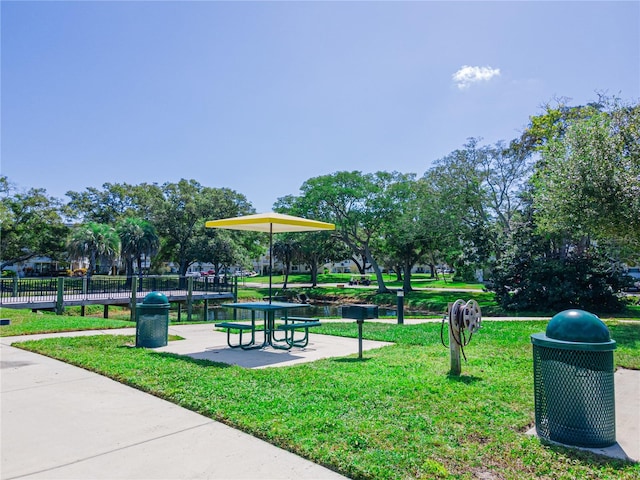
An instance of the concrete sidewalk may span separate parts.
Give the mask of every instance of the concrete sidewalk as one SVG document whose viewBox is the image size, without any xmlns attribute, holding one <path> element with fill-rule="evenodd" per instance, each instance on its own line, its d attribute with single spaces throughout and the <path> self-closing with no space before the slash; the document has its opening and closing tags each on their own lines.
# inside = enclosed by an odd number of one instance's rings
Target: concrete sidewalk
<svg viewBox="0 0 640 480">
<path fill-rule="evenodd" d="M 7 480 L 20 478 L 63 479 L 197 479 L 210 478 L 243 479 L 337 479 L 345 477 L 265 442 L 173 404 L 88 371 L 39 355 L 8 346 L 3 341 L 0 347 L 2 374 L 0 403 L 2 424 L 0 440 L 1 460 L 0 478 Z"/>
</svg>

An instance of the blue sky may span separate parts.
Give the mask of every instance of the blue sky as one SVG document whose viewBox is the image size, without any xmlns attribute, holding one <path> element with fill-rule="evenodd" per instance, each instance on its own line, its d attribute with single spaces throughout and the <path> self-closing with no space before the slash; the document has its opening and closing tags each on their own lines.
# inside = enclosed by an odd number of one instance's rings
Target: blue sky
<svg viewBox="0 0 640 480">
<path fill-rule="evenodd" d="M 161 183 L 193 178 L 208 187 L 227 187 L 244 194 L 259 212 L 270 210 L 277 198 L 298 192 L 304 180 L 342 170 L 413 172 L 421 176 L 434 161 L 463 146 L 468 137 L 482 137 L 485 144 L 516 138 L 530 118 L 555 98 L 566 97 L 575 105 L 595 100 L 600 91 L 634 102 L 640 98 L 640 2 L 208 2 L 56 2 L 1 2 L 1 172 L 20 188 L 45 188 L 50 195 L 65 199 L 65 193 L 109 183 Z"/>
</svg>

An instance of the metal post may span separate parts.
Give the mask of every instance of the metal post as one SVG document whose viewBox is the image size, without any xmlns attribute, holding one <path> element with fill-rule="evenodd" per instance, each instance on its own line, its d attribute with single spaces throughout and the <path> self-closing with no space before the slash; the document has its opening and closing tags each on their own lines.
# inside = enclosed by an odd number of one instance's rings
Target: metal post
<svg viewBox="0 0 640 480">
<path fill-rule="evenodd" d="M 106 303 L 103 307 L 103 317 L 104 319 L 108 319 L 109 305 L 107 304 Z"/>
<path fill-rule="evenodd" d="M 59 277 L 57 281 L 57 290 L 56 311 L 56 315 L 62 315 L 64 310 L 64 277 Z"/>
<path fill-rule="evenodd" d="M 274 224 L 270 223 L 270 228 L 269 251 L 269 304 L 273 303 L 272 302 L 272 284 L 273 264 L 273 247 L 272 243 L 273 229 L 273 225 Z"/>
<path fill-rule="evenodd" d="M 187 305 L 187 321 L 191 321 L 192 319 L 192 310 L 193 304 L 192 300 L 193 290 L 193 285 L 194 277 L 188 277 L 188 282 L 187 301 L 186 299 Z"/>
<path fill-rule="evenodd" d="M 131 281 L 131 288 L 130 311 L 130 320 L 135 323 L 136 319 L 137 290 L 137 278 L 132 276 Z"/>
<path fill-rule="evenodd" d="M 460 336 L 460 331 L 456 321 L 452 317 L 453 314 L 452 309 L 452 304 L 449 304 L 448 308 L 449 326 L 449 335 L 450 357 L 450 375 L 460 376 L 461 371 L 460 348 L 459 342 Z"/>
<path fill-rule="evenodd" d="M 362 335 L 362 331 L 364 320 L 357 320 L 358 328 L 358 334 L 359 350 L 359 354 L 358 358 L 362 360 L 362 353 L 363 347 L 362 342 L 363 344 Z"/>
<path fill-rule="evenodd" d="M 404 324 L 404 291 L 401 289 L 397 291 L 397 323 L 400 324 Z"/>
<path fill-rule="evenodd" d="M 234 285 L 232 293 L 233 293 L 233 297 L 234 303 L 237 303 L 238 295 L 238 281 L 237 277 L 234 277 Z"/>
</svg>

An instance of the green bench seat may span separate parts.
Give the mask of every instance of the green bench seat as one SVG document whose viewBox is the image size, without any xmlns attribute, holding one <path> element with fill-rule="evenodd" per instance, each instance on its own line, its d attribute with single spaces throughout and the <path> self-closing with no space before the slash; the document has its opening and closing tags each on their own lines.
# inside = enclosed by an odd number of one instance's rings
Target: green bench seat
<svg viewBox="0 0 640 480">
<path fill-rule="evenodd" d="M 254 328 L 252 325 L 248 324 L 237 323 L 227 322 L 223 322 L 219 323 L 216 323 L 214 327 L 230 329 L 246 330 L 250 330 Z"/>
<path fill-rule="evenodd" d="M 277 326 L 274 330 L 284 332 L 284 338 L 278 339 L 274 337 L 275 340 L 280 341 L 284 341 L 288 346 L 284 348 L 298 347 L 303 348 L 308 345 L 309 337 L 309 328 L 320 326 L 322 325 L 318 318 L 294 317 L 281 317 L 281 320 L 285 320 L 285 323 Z M 295 340 L 294 336 L 296 330 L 304 330 L 304 337 Z"/>
<path fill-rule="evenodd" d="M 291 323 L 277 326 L 275 330 L 290 330 L 301 329 L 305 328 L 306 329 L 317 326 L 321 326 L 321 323 L 318 321 L 307 321 L 303 322 Z"/>
<path fill-rule="evenodd" d="M 255 338 L 255 328 L 254 323 L 250 324 L 226 322 L 215 323 L 215 327 L 220 328 L 225 328 L 227 332 L 227 342 L 230 348 L 237 348 L 239 347 L 245 349 L 254 348 Z M 230 334 L 232 329 L 239 330 L 239 342 L 236 344 L 232 344 L 230 340 Z M 250 329 L 251 333 L 251 340 L 247 343 L 243 343 L 243 332 Z"/>
</svg>

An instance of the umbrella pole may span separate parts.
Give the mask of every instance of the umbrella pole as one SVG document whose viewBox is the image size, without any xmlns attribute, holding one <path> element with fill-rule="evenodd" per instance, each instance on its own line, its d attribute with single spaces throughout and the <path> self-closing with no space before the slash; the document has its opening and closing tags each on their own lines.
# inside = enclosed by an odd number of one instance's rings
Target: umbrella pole
<svg viewBox="0 0 640 480">
<path fill-rule="evenodd" d="M 270 235 L 269 240 L 270 238 L 269 249 L 269 261 L 270 259 L 269 268 L 269 304 L 273 303 L 272 302 L 272 273 L 273 261 L 272 256 L 273 258 L 272 249 L 272 243 L 273 225 L 274 224 L 270 223 Z"/>
</svg>

